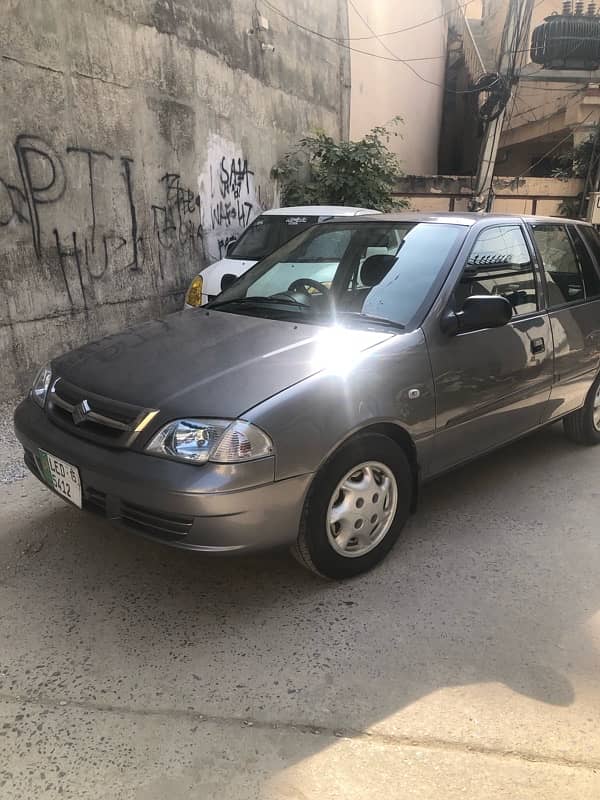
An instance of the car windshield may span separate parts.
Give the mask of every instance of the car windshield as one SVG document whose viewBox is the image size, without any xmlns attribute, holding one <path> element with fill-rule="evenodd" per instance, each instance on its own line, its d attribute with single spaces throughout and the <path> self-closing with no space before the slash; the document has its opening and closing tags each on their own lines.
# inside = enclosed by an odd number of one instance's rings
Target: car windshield
<svg viewBox="0 0 600 800">
<path fill-rule="evenodd" d="M 438 291 L 466 233 L 466 227 L 454 224 L 411 221 L 336 222 L 319 225 L 293 239 L 246 273 L 231 287 L 220 295 L 210 306 L 223 311 L 318 324 L 333 324 L 341 321 L 351 325 L 387 325 L 397 328 L 408 326 Z"/>
<path fill-rule="evenodd" d="M 311 215 L 297 215 L 291 214 L 286 216 L 280 215 L 261 215 L 247 228 L 237 241 L 228 255 L 229 258 L 255 260 L 259 260 L 269 255 L 296 235 L 313 226 L 320 220 L 319 216 Z"/>
</svg>

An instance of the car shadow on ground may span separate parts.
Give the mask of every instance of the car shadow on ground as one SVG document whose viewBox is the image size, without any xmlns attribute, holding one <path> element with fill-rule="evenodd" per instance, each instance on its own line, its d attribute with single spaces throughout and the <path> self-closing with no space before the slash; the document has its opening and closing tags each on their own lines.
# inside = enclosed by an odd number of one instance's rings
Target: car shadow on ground
<svg viewBox="0 0 600 800">
<path fill-rule="evenodd" d="M 8 644 L 3 659 L 2 688 L 26 697 L 58 697 L 116 707 L 194 710 L 208 716 L 317 726 L 325 729 L 366 730 L 405 711 L 397 730 L 412 726 L 412 704 L 444 688 L 499 683 L 545 707 L 567 708 L 575 698 L 571 672 L 598 674 L 598 654 L 586 637 L 585 622 L 600 608 L 599 553 L 597 545 L 598 451 L 573 446 L 554 426 L 431 483 L 424 490 L 419 511 L 386 561 L 369 575 L 343 583 L 326 583 L 300 568 L 285 552 L 235 559 L 209 559 L 142 540 L 57 502 L 44 509 L 28 508 L 4 540 L 21 538 L 20 557 L 4 574 L 9 593 L 0 628 Z M 460 728 L 468 739 L 473 714 L 510 715 L 511 710 L 466 698 L 455 705 L 452 725 L 441 715 L 424 734 L 445 737 Z M 44 547 L 27 550 L 27 539 L 34 536 Z M 319 742 L 307 743 L 303 757 Z"/>
</svg>

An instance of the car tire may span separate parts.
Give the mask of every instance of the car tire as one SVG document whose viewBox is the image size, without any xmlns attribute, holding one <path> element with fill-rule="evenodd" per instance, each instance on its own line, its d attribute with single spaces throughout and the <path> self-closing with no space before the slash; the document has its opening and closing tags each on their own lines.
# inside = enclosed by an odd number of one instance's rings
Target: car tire
<svg viewBox="0 0 600 800">
<path fill-rule="evenodd" d="M 582 445 L 591 446 L 600 444 L 600 374 L 590 389 L 583 407 L 564 418 L 563 423 L 566 435 L 575 442 Z"/>
<path fill-rule="evenodd" d="M 374 433 L 360 435 L 343 445 L 316 475 L 304 505 L 297 541 L 292 550 L 294 556 L 304 566 L 322 577 L 330 579 L 346 579 L 368 571 L 384 558 L 396 542 L 410 514 L 413 494 L 413 474 L 405 451 L 385 435 Z M 333 522 L 339 516 L 341 521 Z"/>
</svg>

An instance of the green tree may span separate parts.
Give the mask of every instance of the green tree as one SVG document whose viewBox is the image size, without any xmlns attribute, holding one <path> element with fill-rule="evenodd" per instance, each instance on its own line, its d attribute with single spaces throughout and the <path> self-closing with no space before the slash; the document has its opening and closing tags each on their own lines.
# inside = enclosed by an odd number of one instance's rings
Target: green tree
<svg viewBox="0 0 600 800">
<path fill-rule="evenodd" d="M 324 205 L 328 204 L 360 206 L 385 211 L 408 207 L 408 201 L 393 197 L 394 185 L 403 174 L 397 156 L 389 150 L 388 146 L 391 136 L 399 136 L 398 131 L 379 126 L 374 128 L 360 140 L 338 142 L 321 130 L 300 139 L 296 149 L 285 154 L 273 168 L 272 176 L 280 182 L 283 205 Z M 398 117 L 390 123 L 397 126 L 402 120 Z"/>
<path fill-rule="evenodd" d="M 554 169 L 552 170 L 553 177 L 564 178 L 585 178 L 590 167 L 592 160 L 596 161 L 598 157 L 598 144 L 600 129 L 596 125 L 594 131 L 584 140 L 577 146 L 571 150 L 561 154 L 557 157 Z"/>
<path fill-rule="evenodd" d="M 598 167 L 598 160 L 600 156 L 600 128 L 596 125 L 594 131 L 576 147 L 571 150 L 561 154 L 557 158 L 552 173 L 553 177 L 564 179 L 573 178 L 586 178 L 589 172 L 595 173 Z M 579 193 L 577 196 L 566 198 L 560 203 L 559 210 L 562 216 L 576 218 L 580 216 L 585 216 L 585 209 L 586 205 L 583 201 L 583 193 Z"/>
</svg>

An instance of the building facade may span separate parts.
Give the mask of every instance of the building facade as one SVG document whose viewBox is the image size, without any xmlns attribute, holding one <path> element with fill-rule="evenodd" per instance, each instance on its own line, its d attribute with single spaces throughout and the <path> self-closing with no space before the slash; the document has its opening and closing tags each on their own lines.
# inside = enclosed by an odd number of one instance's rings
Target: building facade
<svg viewBox="0 0 600 800">
<path fill-rule="evenodd" d="M 439 139 L 443 104 L 448 28 L 447 6 L 445 0 L 422 0 L 418 3 L 393 0 L 353 0 L 349 4 L 350 35 L 352 75 L 350 136 L 354 139 L 361 137 L 375 126 L 386 126 L 397 115 L 404 121 L 396 128 L 399 135 L 390 139 L 390 149 L 397 153 L 406 172 L 412 174 L 436 174 L 438 167 Z"/>
<path fill-rule="evenodd" d="M 550 174 L 556 163 L 556 158 L 562 153 L 570 151 L 593 132 L 600 119 L 600 72 L 547 70 L 538 64 L 529 63 L 524 69 L 500 144 L 498 175 L 519 175 L 525 171 L 529 174 L 544 176 Z M 562 12 L 565 4 L 560 0 L 545 0 L 534 5 L 532 30 L 548 16 Z M 581 8 L 584 16 L 596 5 L 586 3 Z M 553 80 L 542 80 L 546 75 Z M 571 7 L 574 11 L 577 7 L 574 2 Z"/>
<path fill-rule="evenodd" d="M 549 70 L 538 64 L 531 63 L 530 55 L 526 51 L 520 79 L 508 107 L 500 141 L 496 170 L 496 175 L 517 177 L 521 176 L 550 177 L 559 154 L 568 152 L 589 136 L 600 119 L 600 71 L 588 72 L 581 70 Z M 474 4 L 467 6 L 468 25 L 482 60 L 485 71 L 492 72 L 498 70 L 503 29 L 511 0 L 484 0 L 476 9 Z M 448 126 L 449 136 L 457 142 L 458 152 L 443 160 L 443 169 L 463 173 L 472 171 L 471 147 L 460 149 L 460 129 L 470 131 L 469 136 L 473 135 L 474 127 L 450 121 Z M 533 4 L 531 31 L 552 14 L 560 14 L 566 9 L 564 0 L 539 0 Z M 568 3 L 567 8 L 578 15 L 597 14 L 597 3 Z"/>
</svg>

